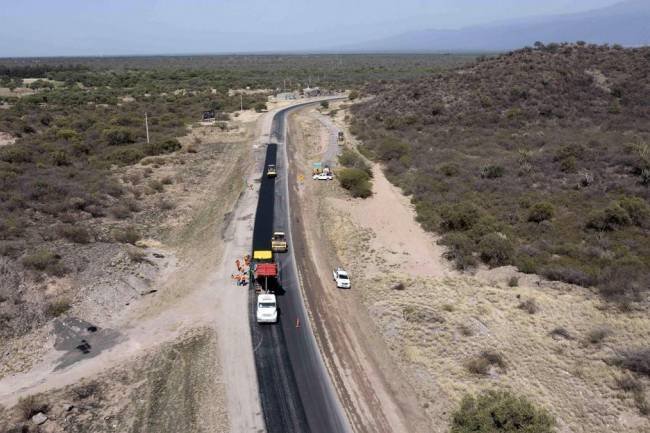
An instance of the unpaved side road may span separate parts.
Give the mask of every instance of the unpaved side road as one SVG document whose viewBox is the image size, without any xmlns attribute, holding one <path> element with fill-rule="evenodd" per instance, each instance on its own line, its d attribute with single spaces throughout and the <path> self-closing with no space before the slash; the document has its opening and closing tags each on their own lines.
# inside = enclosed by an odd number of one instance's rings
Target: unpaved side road
<svg viewBox="0 0 650 433">
<path fill-rule="evenodd" d="M 288 143 L 292 176 L 290 180 L 290 192 L 294 215 L 292 220 L 294 237 L 293 243 L 316 335 L 337 391 L 355 432 L 426 432 L 428 424 L 408 383 L 393 363 L 387 349 L 362 303 L 359 292 L 338 290 L 332 282 L 331 270 L 339 263 L 328 252 L 326 235 L 320 231 L 318 204 L 310 195 L 311 181 L 308 175 L 311 162 L 304 155 L 309 152 L 309 146 L 315 146 L 325 154 L 332 154 L 332 142 L 328 139 L 331 133 L 323 134 L 304 120 L 310 114 L 318 116 L 313 109 L 305 109 L 290 117 Z M 322 140 L 319 144 L 312 140 Z M 312 118 L 318 124 L 317 117 Z"/>
</svg>

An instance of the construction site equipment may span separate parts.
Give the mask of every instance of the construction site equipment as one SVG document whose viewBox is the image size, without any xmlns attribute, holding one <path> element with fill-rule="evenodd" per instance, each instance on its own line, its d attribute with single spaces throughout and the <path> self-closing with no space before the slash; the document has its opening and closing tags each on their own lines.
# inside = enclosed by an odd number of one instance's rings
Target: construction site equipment
<svg viewBox="0 0 650 433">
<path fill-rule="evenodd" d="M 277 169 L 275 165 L 273 164 L 269 164 L 267 167 L 267 177 L 276 177 L 277 175 Z"/>
<path fill-rule="evenodd" d="M 258 250 L 253 252 L 253 259 L 254 261 L 251 267 L 251 280 L 257 293 L 263 292 L 268 293 L 273 291 L 277 285 L 278 269 L 277 265 L 274 261 L 272 251 L 266 250 Z"/>
<path fill-rule="evenodd" d="M 286 240 L 285 232 L 274 232 L 271 239 L 271 248 L 273 252 L 286 252 L 288 249 L 288 244 Z"/>
</svg>

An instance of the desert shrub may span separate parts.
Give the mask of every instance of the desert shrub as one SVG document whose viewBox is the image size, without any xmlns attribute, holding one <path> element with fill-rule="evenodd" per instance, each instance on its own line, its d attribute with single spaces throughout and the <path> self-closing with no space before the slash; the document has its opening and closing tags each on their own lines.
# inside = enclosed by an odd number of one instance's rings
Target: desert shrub
<svg viewBox="0 0 650 433">
<path fill-rule="evenodd" d="M 122 243 L 134 244 L 141 239 L 141 235 L 135 227 L 131 226 L 124 228 L 117 228 L 112 231 L 112 235 L 115 241 Z"/>
<path fill-rule="evenodd" d="M 267 110 L 267 106 L 266 104 L 262 102 L 257 102 L 259 103 L 256 103 L 254 108 L 256 112 L 260 112 L 265 111 Z"/>
<path fill-rule="evenodd" d="M 496 165 L 492 165 L 484 167 L 481 170 L 481 177 L 489 179 L 494 179 L 498 178 L 503 177 L 505 173 L 505 169 L 503 167 Z"/>
<path fill-rule="evenodd" d="M 351 90 L 348 96 L 349 100 L 353 101 L 359 98 L 359 92 L 355 90 Z"/>
<path fill-rule="evenodd" d="M 126 205 L 122 204 L 118 204 L 113 206 L 109 209 L 109 211 L 110 215 L 117 219 L 125 219 L 129 217 L 130 215 L 130 210 Z"/>
<path fill-rule="evenodd" d="M 629 350 L 625 351 L 618 357 L 617 362 L 620 366 L 630 371 L 648 376 L 650 376 L 650 348 L 640 348 L 642 349 Z"/>
<path fill-rule="evenodd" d="M 408 322 L 419 323 L 444 323 L 445 319 L 434 311 L 430 309 L 424 307 L 413 305 L 408 305 L 403 308 L 402 313 L 403 318 Z"/>
<path fill-rule="evenodd" d="M 67 224 L 64 224 L 57 226 L 56 230 L 58 235 L 72 242 L 81 244 L 85 244 L 91 242 L 91 236 L 88 230 L 84 227 Z"/>
<path fill-rule="evenodd" d="M 458 175 L 460 171 L 458 165 L 456 164 L 450 163 L 448 164 L 444 164 L 439 167 L 439 171 L 444 175 L 448 177 L 452 177 Z"/>
<path fill-rule="evenodd" d="M 472 358 L 467 361 L 466 366 L 471 373 L 479 375 L 485 375 L 489 374 L 492 367 L 497 367 L 504 371 L 506 367 L 505 360 L 501 354 L 492 350 L 487 350 L 480 353 L 479 355 Z"/>
<path fill-rule="evenodd" d="M 496 391 L 490 390 L 482 393 L 477 397 L 466 395 L 461 402 L 459 407 L 452 417 L 450 433 L 493 433 L 502 432 L 551 433 L 555 432 L 555 422 L 553 418 L 546 410 L 536 407 L 525 398 L 516 396 L 504 391 Z"/>
<path fill-rule="evenodd" d="M 463 336 L 473 336 L 475 333 L 475 331 L 470 325 L 466 324 L 462 324 L 460 325 L 459 326 L 459 330 Z"/>
<path fill-rule="evenodd" d="M 43 249 L 24 256 L 22 260 L 23 265 L 27 268 L 45 272 L 51 275 L 58 276 L 65 274 L 65 269 L 60 262 L 61 257 L 57 254 L 49 250 Z"/>
<path fill-rule="evenodd" d="M 55 318 L 60 316 L 66 313 L 71 307 L 71 302 L 67 299 L 57 299 L 52 301 L 47 304 L 45 310 L 45 314 L 49 317 Z"/>
<path fill-rule="evenodd" d="M 164 185 L 169 185 L 173 184 L 173 178 L 170 176 L 166 176 L 161 179 L 161 183 Z"/>
<path fill-rule="evenodd" d="M 344 168 L 338 172 L 338 176 L 337 176 L 342 187 L 350 191 L 351 195 L 354 197 L 366 198 L 372 195 L 372 189 L 368 174 L 364 171 L 356 168 Z"/>
<path fill-rule="evenodd" d="M 327 101 L 321 101 L 320 106 L 324 109 L 328 109 L 329 107 L 329 102 Z"/>
<path fill-rule="evenodd" d="M 158 205 L 159 209 L 167 211 L 167 210 L 171 210 L 175 208 L 175 205 L 173 201 L 164 199 L 161 199 L 158 203 Z"/>
<path fill-rule="evenodd" d="M 513 276 L 509 278 L 508 282 L 508 286 L 511 287 L 517 287 L 519 284 L 519 279 L 517 276 Z"/>
<path fill-rule="evenodd" d="M 132 130 L 128 128 L 124 127 L 114 127 L 109 129 L 105 129 L 102 134 L 108 145 L 120 145 L 132 143 L 136 142 L 136 136 Z"/>
<path fill-rule="evenodd" d="M 121 148 L 115 149 L 108 153 L 107 160 L 114 164 L 123 165 L 130 165 L 136 163 L 145 157 L 143 150 L 138 148 L 132 147 L 127 147 L 125 148 Z"/>
<path fill-rule="evenodd" d="M 588 333 L 587 337 L 588 341 L 592 344 L 599 344 L 604 341 L 607 337 L 611 335 L 612 332 L 610 328 L 606 326 L 600 326 L 593 329 Z"/>
<path fill-rule="evenodd" d="M 642 227 L 646 227 L 650 222 L 650 207 L 646 201 L 638 197 L 625 197 L 618 201 L 618 205 L 627 212 L 632 224 Z"/>
<path fill-rule="evenodd" d="M 453 231 L 454 230 L 458 230 L 462 231 L 471 229 L 480 219 L 482 212 L 477 206 L 470 202 L 463 202 L 446 206 L 441 208 L 440 213 L 442 220 L 441 227 L 445 230 Z"/>
<path fill-rule="evenodd" d="M 147 185 L 153 190 L 157 192 L 161 192 L 164 190 L 164 186 L 162 182 L 158 180 L 154 179 L 153 179 L 149 181 Z"/>
<path fill-rule="evenodd" d="M 533 299 L 528 299 L 518 304 L 518 308 L 525 311 L 530 314 L 534 314 L 538 312 L 539 308 L 535 300 Z"/>
<path fill-rule="evenodd" d="M 639 379 L 635 377 L 630 374 L 625 374 L 615 379 L 618 388 L 626 392 L 631 392 L 635 393 L 639 392 L 643 392 L 644 388 L 643 383 Z"/>
<path fill-rule="evenodd" d="M 480 255 L 482 261 L 492 267 L 501 266 L 510 263 L 514 255 L 514 248 L 511 241 L 506 236 L 499 233 L 491 233 L 483 236 L 478 245 L 478 248 Z"/>
<path fill-rule="evenodd" d="M 33 161 L 33 154 L 31 150 L 23 146 L 19 145 L 11 145 L 0 148 L 0 160 L 9 163 L 25 163 Z"/>
<path fill-rule="evenodd" d="M 369 164 L 365 161 L 363 157 L 355 151 L 350 149 L 344 149 L 338 159 L 341 165 L 350 168 L 356 168 L 362 170 L 372 177 L 372 169 Z"/>
<path fill-rule="evenodd" d="M 626 210 L 617 203 L 614 203 L 602 210 L 592 213 L 589 218 L 586 225 L 590 229 L 605 231 L 613 231 L 631 224 L 632 220 Z"/>
<path fill-rule="evenodd" d="M 579 285 L 585 287 L 593 286 L 597 281 L 596 277 L 580 269 L 574 267 L 557 265 L 544 267 L 541 272 L 543 276 L 552 281 L 560 281 L 571 284 Z"/>
<path fill-rule="evenodd" d="M 530 222 L 534 222 L 539 223 L 543 221 L 550 220 L 554 215 L 554 207 L 551 203 L 547 202 L 541 202 L 532 206 L 529 211 L 527 220 Z"/>
<path fill-rule="evenodd" d="M 376 150 L 377 156 L 380 160 L 384 161 L 395 160 L 399 159 L 406 155 L 410 153 L 410 148 L 409 144 L 394 138 L 385 138 L 379 142 Z"/>
<path fill-rule="evenodd" d="M 153 156 L 172 153 L 178 150 L 182 147 L 180 143 L 177 139 L 169 139 L 162 142 L 150 143 L 144 145 L 144 152 L 146 155 Z"/>
<path fill-rule="evenodd" d="M 30 395 L 19 399 L 17 407 L 23 419 L 27 421 L 40 412 L 47 413 L 49 409 L 49 406 L 42 396 L 38 395 Z"/>
<path fill-rule="evenodd" d="M 87 399 L 96 395 L 100 392 L 100 386 L 95 382 L 82 385 L 78 386 L 73 389 L 74 401 L 78 401 Z"/>
<path fill-rule="evenodd" d="M 475 247 L 475 243 L 466 233 L 460 232 L 452 232 L 447 234 L 440 240 L 440 244 L 447 246 L 449 250 L 444 253 L 444 257 L 449 260 L 454 262 L 457 269 L 460 270 L 464 270 L 475 267 L 477 265 L 477 261 L 473 254 Z"/>
</svg>

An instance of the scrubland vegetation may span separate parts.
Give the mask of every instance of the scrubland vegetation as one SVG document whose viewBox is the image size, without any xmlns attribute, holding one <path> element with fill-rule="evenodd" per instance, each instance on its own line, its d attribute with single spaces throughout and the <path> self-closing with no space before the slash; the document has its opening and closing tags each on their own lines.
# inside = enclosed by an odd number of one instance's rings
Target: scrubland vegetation
<svg viewBox="0 0 650 433">
<path fill-rule="evenodd" d="M 522 272 L 541 274 L 550 279 L 599 288 L 604 297 L 627 304 L 647 299 L 650 280 L 650 121 L 649 48 L 628 49 L 579 43 L 540 45 L 491 58 L 481 58 L 471 66 L 399 83 L 372 83 L 364 90 L 375 97 L 354 107 L 353 133 L 364 142 L 363 153 L 384 163 L 388 177 L 413 198 L 419 220 L 426 229 L 443 233 L 442 243 L 448 247 L 448 257 L 461 269 L 473 268 L 481 261 L 492 267 L 513 264 Z"/>
</svg>

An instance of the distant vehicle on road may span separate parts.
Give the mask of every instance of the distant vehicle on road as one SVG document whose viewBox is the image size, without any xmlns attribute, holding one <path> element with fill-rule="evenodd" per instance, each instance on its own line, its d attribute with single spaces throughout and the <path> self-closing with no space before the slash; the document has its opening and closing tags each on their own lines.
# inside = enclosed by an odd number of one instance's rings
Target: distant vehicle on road
<svg viewBox="0 0 650 433">
<path fill-rule="evenodd" d="M 267 177 L 276 177 L 277 175 L 277 169 L 275 165 L 273 164 L 269 164 L 267 167 Z"/>
<path fill-rule="evenodd" d="M 286 236 L 284 232 L 274 232 L 271 239 L 271 243 L 272 247 L 271 248 L 273 252 L 286 252 L 288 249 L 288 245 L 286 240 Z"/>
<path fill-rule="evenodd" d="M 343 131 L 339 131 L 338 134 L 338 140 L 340 146 L 345 140 L 344 133 Z"/>
<path fill-rule="evenodd" d="M 256 315 L 257 323 L 276 323 L 278 319 L 278 313 L 277 309 L 276 296 L 273 294 L 260 294 L 257 298 L 257 306 Z"/>
<path fill-rule="evenodd" d="M 337 288 L 351 288 L 351 284 L 348 273 L 343 268 L 337 267 L 333 272 L 333 276 L 336 283 Z"/>
</svg>

